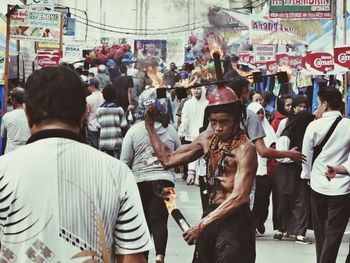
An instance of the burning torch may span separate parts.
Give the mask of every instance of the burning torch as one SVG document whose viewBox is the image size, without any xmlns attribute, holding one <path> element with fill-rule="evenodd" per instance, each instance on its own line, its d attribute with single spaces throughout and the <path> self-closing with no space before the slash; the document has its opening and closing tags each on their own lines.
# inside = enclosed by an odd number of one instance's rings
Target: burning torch
<svg viewBox="0 0 350 263">
<path fill-rule="evenodd" d="M 176 206 L 175 202 L 176 194 L 175 189 L 172 187 L 165 187 L 167 188 L 163 188 L 162 195 L 164 201 L 166 205 L 167 211 L 168 209 L 169 214 L 171 214 L 175 221 L 179 226 L 183 232 L 187 231 L 190 227 L 190 226 L 181 212 Z"/>
</svg>

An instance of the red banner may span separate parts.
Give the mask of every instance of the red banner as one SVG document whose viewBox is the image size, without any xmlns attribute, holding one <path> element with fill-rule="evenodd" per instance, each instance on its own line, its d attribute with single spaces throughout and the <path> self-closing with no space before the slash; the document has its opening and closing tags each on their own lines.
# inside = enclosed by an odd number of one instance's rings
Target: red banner
<svg viewBox="0 0 350 263">
<path fill-rule="evenodd" d="M 346 46 L 348 47 L 342 47 L 334 48 L 334 64 L 338 65 L 348 70 L 350 69 L 350 46 Z"/>
<path fill-rule="evenodd" d="M 329 53 L 325 52 L 316 52 L 308 51 L 307 53 L 306 64 L 306 68 L 311 72 L 322 74 L 324 74 L 330 71 L 334 70 L 334 64 L 333 55 Z"/>
<path fill-rule="evenodd" d="M 61 57 L 62 57 L 62 52 L 60 51 L 40 51 L 39 53 L 38 51 L 35 61 L 35 68 L 38 69 L 45 67 L 50 67 L 59 65 Z"/>
</svg>

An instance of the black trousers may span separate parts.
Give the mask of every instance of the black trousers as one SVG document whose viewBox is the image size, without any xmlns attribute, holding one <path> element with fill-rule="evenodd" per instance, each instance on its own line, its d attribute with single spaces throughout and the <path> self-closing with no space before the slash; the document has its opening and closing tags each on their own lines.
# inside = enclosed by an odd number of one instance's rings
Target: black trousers
<svg viewBox="0 0 350 263">
<path fill-rule="evenodd" d="M 282 232 L 286 232 L 287 231 L 296 235 L 300 235 L 305 236 L 307 230 L 309 225 L 310 201 L 310 189 L 306 180 L 300 179 L 301 167 L 294 163 L 286 164 L 278 163 L 276 170 L 276 174 L 274 178 L 274 189 L 277 200 L 277 208 L 276 212 L 277 218 L 276 229 Z M 292 223 L 293 229 L 289 229 Z"/>
<path fill-rule="evenodd" d="M 150 232 L 153 237 L 156 253 L 156 255 L 160 254 L 165 255 L 168 236 L 168 231 L 167 227 L 168 215 L 169 215 L 164 202 L 161 196 L 161 191 L 163 187 L 174 187 L 174 184 L 172 182 L 165 180 L 157 180 L 155 181 L 147 181 L 141 182 L 137 184 L 139 189 L 140 194 L 144 212 L 148 226 Z"/>
<path fill-rule="evenodd" d="M 239 208 L 235 213 L 224 218 L 216 221 L 211 224 L 202 232 L 197 241 L 193 263 L 254 263 L 256 255 L 255 248 L 255 228 L 249 205 L 247 204 Z M 210 205 L 203 216 L 209 213 L 215 209 L 218 205 Z"/>
<path fill-rule="evenodd" d="M 344 232 L 349 220 L 350 212 L 350 194 L 334 196 L 329 196 L 318 193 L 312 190 L 311 193 L 311 207 L 314 230 L 317 259 L 317 263 L 335 263 Z"/>
<path fill-rule="evenodd" d="M 272 182 L 271 178 L 266 175 L 262 176 L 256 176 L 256 188 L 253 208 L 252 210 L 253 216 L 255 220 L 255 226 L 256 228 L 265 223 L 265 222 L 267 218 L 268 217 L 270 196 L 272 187 Z"/>
</svg>

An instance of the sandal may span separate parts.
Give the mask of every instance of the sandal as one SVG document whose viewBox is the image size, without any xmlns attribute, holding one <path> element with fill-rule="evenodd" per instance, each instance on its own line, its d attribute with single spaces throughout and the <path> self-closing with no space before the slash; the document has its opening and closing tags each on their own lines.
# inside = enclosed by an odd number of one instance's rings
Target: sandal
<svg viewBox="0 0 350 263">
<path fill-rule="evenodd" d="M 186 182 L 187 185 L 193 185 L 195 180 L 195 174 L 191 173 L 188 173 L 187 179 Z"/>
</svg>

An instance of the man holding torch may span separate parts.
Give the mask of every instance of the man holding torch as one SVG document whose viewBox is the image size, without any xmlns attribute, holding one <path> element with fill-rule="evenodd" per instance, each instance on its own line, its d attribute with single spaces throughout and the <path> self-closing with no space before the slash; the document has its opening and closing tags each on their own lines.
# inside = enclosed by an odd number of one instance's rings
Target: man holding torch
<svg viewBox="0 0 350 263">
<path fill-rule="evenodd" d="M 154 123 L 156 111 L 151 107 L 146 111 L 145 124 L 153 148 L 159 160 L 165 169 L 193 161 L 204 155 L 207 160 L 207 184 L 209 195 L 209 206 L 198 224 L 185 231 L 183 235 L 186 242 L 190 245 L 196 244 L 196 250 L 193 262 L 200 263 L 227 262 L 242 262 L 246 263 L 255 262 L 255 228 L 249 207 L 249 196 L 252 188 L 257 167 L 257 157 L 255 147 L 248 139 L 244 131 L 240 129 L 240 123 L 245 110 L 235 93 L 229 88 L 219 86 L 209 97 L 209 103 L 206 109 L 212 129 L 208 129 L 200 134 L 191 144 L 181 146 L 178 150 L 172 151 L 161 141 L 154 128 Z"/>
</svg>

